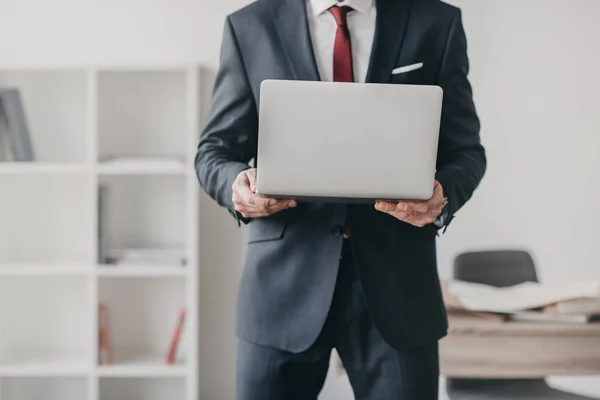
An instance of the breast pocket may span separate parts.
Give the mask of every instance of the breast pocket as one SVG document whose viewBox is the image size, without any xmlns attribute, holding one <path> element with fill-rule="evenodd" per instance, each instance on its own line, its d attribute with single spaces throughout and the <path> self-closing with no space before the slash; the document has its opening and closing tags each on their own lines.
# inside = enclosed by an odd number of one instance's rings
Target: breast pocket
<svg viewBox="0 0 600 400">
<path fill-rule="evenodd" d="M 428 70 L 425 64 L 420 62 L 420 63 L 407 64 L 403 64 L 395 68 L 391 72 L 391 77 L 390 82 L 396 84 L 429 84 L 427 77 L 427 72 Z"/>
<path fill-rule="evenodd" d="M 250 231 L 248 244 L 278 240 L 283 238 L 287 224 L 285 220 L 281 218 L 276 218 L 268 217 L 266 218 L 260 218 L 253 220 L 250 224 Z"/>
</svg>

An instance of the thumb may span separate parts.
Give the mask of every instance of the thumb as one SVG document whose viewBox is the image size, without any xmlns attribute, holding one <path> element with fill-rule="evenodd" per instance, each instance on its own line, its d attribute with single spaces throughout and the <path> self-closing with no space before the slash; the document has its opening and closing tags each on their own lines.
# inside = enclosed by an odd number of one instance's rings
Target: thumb
<svg viewBox="0 0 600 400">
<path fill-rule="evenodd" d="M 246 174 L 251 185 L 256 183 L 256 169 L 253 168 L 248 170 Z"/>
<path fill-rule="evenodd" d="M 249 170 L 248 170 L 247 174 L 249 186 L 252 192 L 255 192 L 256 190 L 256 183 L 257 179 L 256 178 L 257 174 L 256 173 L 256 169 L 251 169 Z"/>
</svg>

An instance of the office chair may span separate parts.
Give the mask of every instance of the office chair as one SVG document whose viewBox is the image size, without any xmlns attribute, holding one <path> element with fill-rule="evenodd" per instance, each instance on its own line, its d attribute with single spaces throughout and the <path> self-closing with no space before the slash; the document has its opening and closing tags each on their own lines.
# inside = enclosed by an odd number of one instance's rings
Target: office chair
<svg viewBox="0 0 600 400">
<path fill-rule="evenodd" d="M 454 264 L 454 278 L 459 280 L 490 285 L 498 287 L 507 287 L 526 282 L 537 282 L 538 280 L 534 262 L 530 254 L 524 251 L 507 250 L 503 251 L 487 251 L 463 253 L 456 258 Z M 599 400 L 594 398 L 569 393 L 551 388 L 544 379 L 490 379 L 448 378 L 446 385 L 448 397 L 452 400 Z"/>
</svg>

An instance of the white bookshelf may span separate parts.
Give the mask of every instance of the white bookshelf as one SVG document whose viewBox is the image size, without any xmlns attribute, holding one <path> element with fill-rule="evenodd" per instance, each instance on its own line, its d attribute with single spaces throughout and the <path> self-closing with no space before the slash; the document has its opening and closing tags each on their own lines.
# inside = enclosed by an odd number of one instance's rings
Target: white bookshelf
<svg viewBox="0 0 600 400">
<path fill-rule="evenodd" d="M 38 161 L 29 163 L 0 163 L 0 306 L 0 400 L 137 400 L 196 400 L 198 396 L 198 187 L 192 166 L 199 133 L 199 71 L 193 65 L 155 68 L 83 68 L 0 70 L 0 87 L 20 88 Z M 100 226 L 108 248 L 165 248 L 179 250 L 187 262 L 108 264 L 98 259 Z M 112 365 L 98 365 L 98 304 L 108 307 L 115 361 Z M 181 308 L 185 308 L 188 314 L 174 365 L 164 362 Z M 107 187 L 103 217 L 100 224 L 98 187 Z"/>
</svg>

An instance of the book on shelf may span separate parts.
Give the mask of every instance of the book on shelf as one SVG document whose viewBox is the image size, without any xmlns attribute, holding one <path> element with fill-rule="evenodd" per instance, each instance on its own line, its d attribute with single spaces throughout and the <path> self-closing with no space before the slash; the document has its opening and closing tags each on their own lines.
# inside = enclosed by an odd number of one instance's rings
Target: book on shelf
<svg viewBox="0 0 600 400">
<path fill-rule="evenodd" d="M 157 266 L 170 265 L 185 266 L 187 262 L 184 248 L 136 247 L 110 248 L 109 244 L 109 193 L 110 189 L 107 184 L 98 186 L 98 211 L 97 215 L 98 221 L 98 234 L 97 238 L 98 244 L 98 263 L 106 265 L 132 265 Z"/>
<path fill-rule="evenodd" d="M 185 324 L 186 316 L 186 311 L 184 307 L 180 311 L 176 326 L 174 330 L 166 357 L 166 363 L 170 365 L 174 364 L 176 360 L 176 356 L 178 347 L 181 340 L 182 332 Z"/>
<path fill-rule="evenodd" d="M 2 102 L 0 102 L 0 162 L 11 161 L 11 153 L 9 140 L 8 123 L 5 118 L 4 113 Z"/>
<path fill-rule="evenodd" d="M 101 303 L 98 308 L 98 361 L 100 365 L 109 365 L 114 363 L 114 354 L 110 334 L 110 326 L 108 308 Z"/>
<path fill-rule="evenodd" d="M 148 248 L 141 247 L 137 248 L 111 248 L 106 251 L 106 263 L 113 265 L 172 265 L 185 266 L 187 262 L 184 249 L 178 248 Z"/>
<path fill-rule="evenodd" d="M 0 88 L 0 161 L 30 162 L 35 160 L 35 156 L 29 129 L 20 91 L 16 89 L 12 89 Z"/>
<path fill-rule="evenodd" d="M 98 211 L 97 215 L 98 221 L 98 261 L 101 265 L 107 262 L 108 243 L 107 239 L 108 225 L 108 215 L 107 211 L 108 199 L 108 188 L 105 184 L 98 187 Z"/>
</svg>

